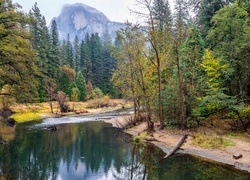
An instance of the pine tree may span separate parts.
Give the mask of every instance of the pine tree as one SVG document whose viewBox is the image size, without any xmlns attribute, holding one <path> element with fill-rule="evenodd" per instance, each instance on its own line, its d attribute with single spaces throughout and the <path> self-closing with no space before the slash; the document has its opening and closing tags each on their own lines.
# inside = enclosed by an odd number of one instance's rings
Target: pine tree
<svg viewBox="0 0 250 180">
<path fill-rule="evenodd" d="M 65 44 L 65 49 L 63 49 L 65 52 L 65 58 L 64 56 L 65 60 L 65 64 L 67 65 L 67 64 L 74 69 L 75 69 L 75 64 L 73 60 L 73 49 L 72 44 L 70 40 L 70 36 L 68 33 L 67 38 Z"/>
<path fill-rule="evenodd" d="M 30 16 L 34 18 L 34 20 L 32 24 L 29 28 L 32 35 L 31 43 L 33 48 L 37 51 L 39 59 L 38 60 L 37 65 L 42 76 L 48 76 L 48 53 L 50 52 L 49 48 L 48 35 L 48 27 L 47 29 L 45 18 L 41 15 L 40 10 L 37 5 L 37 3 L 35 3 L 30 12 Z"/>
<path fill-rule="evenodd" d="M 172 18 L 171 11 L 170 7 L 169 2 L 168 0 L 154 0 L 153 3 L 153 13 L 154 19 L 156 19 L 157 20 L 160 27 L 161 28 L 171 28 L 172 26 Z"/>
<path fill-rule="evenodd" d="M 200 8 L 198 12 L 198 21 L 201 31 L 203 39 L 204 38 L 205 38 L 209 30 L 212 26 L 211 19 L 212 21 L 212 17 L 216 14 L 215 13 L 226 5 L 233 1 L 229 0 L 202 0 L 200 4 Z"/>
<path fill-rule="evenodd" d="M 69 88 L 69 92 L 71 101 L 79 101 L 79 94 L 80 96 L 79 87 L 78 89 L 77 85 L 75 81 L 73 81 L 70 86 Z"/>
<path fill-rule="evenodd" d="M 193 110 L 196 108 L 198 104 L 197 100 L 204 92 L 204 82 L 200 80 L 202 80 L 204 76 L 204 72 L 202 67 L 201 66 L 202 58 L 205 52 L 204 46 L 204 42 L 199 31 L 196 27 L 194 27 L 189 30 L 188 35 L 183 44 L 181 45 L 180 50 L 180 66 L 182 74 L 183 82 L 182 86 L 185 91 L 185 111 L 187 119 L 191 117 L 192 117 Z M 187 126 L 189 122 L 186 119 L 185 124 L 185 126 Z"/>
<path fill-rule="evenodd" d="M 80 101 L 82 101 L 86 98 L 87 94 L 86 82 L 84 77 L 80 71 L 77 76 L 75 81 L 77 86 L 79 90 L 79 95 L 80 93 L 79 97 Z"/>
<path fill-rule="evenodd" d="M 183 80 L 183 73 L 181 68 L 180 51 L 180 47 L 183 42 L 187 36 L 187 32 L 188 16 L 187 4 L 185 0 L 177 0 L 175 1 L 174 16 L 174 38 L 173 49 L 176 62 L 177 70 L 179 96 L 178 98 L 180 110 L 180 115 L 178 121 L 178 126 L 184 128 L 186 119 L 186 110 L 187 112 L 186 105 L 186 95 L 185 90 L 186 92 L 185 86 Z"/>
<path fill-rule="evenodd" d="M 80 71 L 80 46 L 78 36 L 75 36 L 73 46 L 73 59 L 75 67 L 75 71 L 77 72 Z"/>
<path fill-rule="evenodd" d="M 60 44 L 59 35 L 56 22 L 55 19 L 53 19 L 51 24 L 50 35 L 51 33 L 52 46 L 51 61 L 52 66 L 52 70 L 51 77 L 55 79 L 56 80 L 58 80 L 60 74 L 61 56 L 61 49 Z"/>
<path fill-rule="evenodd" d="M 92 81 L 93 77 L 92 70 L 91 51 L 90 39 L 89 34 L 86 34 L 84 41 L 82 41 L 81 46 L 80 66 L 84 76 L 86 79 L 86 81 Z"/>
<path fill-rule="evenodd" d="M 44 81 L 44 78 L 48 77 L 52 77 L 52 67 L 53 67 L 51 59 L 52 59 L 52 43 L 48 28 L 47 27 L 45 17 L 41 15 L 40 9 L 38 7 L 36 2 L 28 14 L 35 20 L 31 22 L 33 23 L 29 26 L 29 29 L 32 35 L 31 42 L 33 48 L 37 51 L 38 59 L 37 63 L 38 69 L 40 73 L 39 80 L 38 92 L 39 92 L 40 101 L 46 101 L 47 97 L 46 89 L 45 89 L 43 81 Z"/>
<path fill-rule="evenodd" d="M 93 34 L 92 34 L 90 39 L 91 55 L 92 67 L 93 81 L 92 81 L 94 86 L 101 87 L 102 85 L 103 70 L 102 57 L 101 53 L 102 49 L 101 39 L 97 33 Z"/>
<path fill-rule="evenodd" d="M 102 78 L 102 82 L 101 89 L 104 94 L 108 94 L 115 97 L 116 91 L 114 87 L 111 83 L 110 81 L 112 77 L 113 73 L 116 68 L 116 61 L 112 55 L 111 52 L 110 46 L 112 45 L 112 41 L 110 35 L 106 32 L 103 39 L 102 56 L 103 71 Z"/>
</svg>

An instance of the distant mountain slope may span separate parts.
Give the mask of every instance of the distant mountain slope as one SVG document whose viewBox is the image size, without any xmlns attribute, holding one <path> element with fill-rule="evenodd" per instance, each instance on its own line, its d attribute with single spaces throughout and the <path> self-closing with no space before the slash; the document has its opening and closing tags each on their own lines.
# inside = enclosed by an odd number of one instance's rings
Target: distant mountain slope
<svg viewBox="0 0 250 180">
<path fill-rule="evenodd" d="M 66 38 L 69 33 L 72 41 L 77 34 L 79 38 L 79 39 L 83 39 L 88 32 L 90 35 L 93 33 L 98 33 L 100 38 L 107 29 L 110 35 L 111 35 L 112 39 L 114 39 L 116 34 L 115 32 L 121 28 L 122 28 L 126 27 L 124 23 L 113 22 L 108 19 L 103 13 L 94 8 L 80 3 L 75 3 L 77 4 L 69 5 L 64 5 L 60 14 L 55 20 L 56 20 L 60 37 L 61 40 Z"/>
</svg>

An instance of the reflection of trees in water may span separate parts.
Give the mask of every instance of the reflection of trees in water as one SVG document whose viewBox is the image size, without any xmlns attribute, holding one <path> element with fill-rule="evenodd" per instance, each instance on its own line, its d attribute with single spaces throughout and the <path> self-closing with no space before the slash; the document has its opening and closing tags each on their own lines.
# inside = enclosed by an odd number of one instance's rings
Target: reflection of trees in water
<svg viewBox="0 0 250 180">
<path fill-rule="evenodd" d="M 11 141 L 15 139 L 15 126 L 13 127 L 6 126 L 4 120 L 0 118 L 0 141 L 2 140 L 7 142 Z"/>
<path fill-rule="evenodd" d="M 100 122 L 89 122 L 82 124 L 71 124 L 61 125 L 59 130 L 55 132 L 40 130 L 33 130 L 29 131 L 24 127 L 18 127 L 16 130 L 15 140 L 9 141 L 7 145 L 0 146 L 0 179 L 57 179 L 59 174 L 65 179 L 71 179 L 73 174 L 75 179 L 86 179 L 93 174 L 98 174 L 111 176 L 115 179 L 180 179 L 226 179 L 225 174 L 229 173 L 228 177 L 232 179 L 247 179 L 245 174 L 239 175 L 238 171 L 227 170 L 219 164 L 218 166 L 198 160 L 189 156 L 174 156 L 159 162 L 164 155 L 162 151 L 150 145 L 126 143 L 125 141 L 128 137 L 125 133 L 119 133 L 118 129 L 111 128 L 111 125 Z"/>
<path fill-rule="evenodd" d="M 149 153 L 142 158 L 138 157 L 137 153 L 142 157 L 142 155 L 147 152 L 143 146 L 131 146 L 122 140 L 127 139 L 127 135 L 123 133 L 117 133 L 117 130 L 113 128 L 108 124 L 100 122 L 90 122 L 82 124 L 73 124 L 61 125 L 59 130 L 55 132 L 40 130 L 35 130 L 27 131 L 27 128 L 23 131 L 17 131 L 15 140 L 10 142 L 5 146 L 0 148 L 0 169 L 4 174 L 5 179 L 57 179 L 59 171 L 60 165 L 66 165 L 66 171 L 76 171 L 82 168 L 82 164 L 85 165 L 87 175 L 101 171 L 105 174 L 107 174 L 113 166 L 117 174 L 123 174 L 123 168 L 130 173 L 129 177 L 135 176 L 130 172 L 139 174 L 135 177 L 144 177 L 140 174 L 146 173 L 145 168 L 149 169 L 147 165 L 143 165 L 143 159 L 150 157 Z M 131 168 L 131 162 L 133 162 L 133 166 Z"/>
<path fill-rule="evenodd" d="M 132 149 L 128 156 L 130 156 L 131 157 L 125 159 L 124 167 L 123 165 L 122 170 L 115 169 L 117 170 L 112 172 L 115 179 L 123 179 L 121 180 L 127 179 L 129 180 L 138 179 L 142 180 L 146 179 L 150 179 L 154 180 L 154 179 L 158 180 L 160 176 L 159 175 L 158 173 L 161 168 L 161 163 L 160 159 L 164 157 L 165 154 L 160 150 L 155 148 L 154 146 L 142 144 L 134 144 Z"/>
</svg>

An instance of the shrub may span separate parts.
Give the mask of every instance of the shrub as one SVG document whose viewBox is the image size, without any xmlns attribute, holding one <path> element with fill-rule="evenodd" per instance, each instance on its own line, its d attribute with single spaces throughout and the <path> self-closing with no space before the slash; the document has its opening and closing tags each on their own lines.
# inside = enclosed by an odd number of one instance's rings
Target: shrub
<svg viewBox="0 0 250 180">
<path fill-rule="evenodd" d="M 147 134 L 146 132 L 143 132 L 139 135 L 137 135 L 133 137 L 133 141 L 137 143 L 146 138 Z"/>
<path fill-rule="evenodd" d="M 65 93 L 61 91 L 59 91 L 58 94 L 58 100 L 57 98 L 60 109 L 61 112 L 68 112 L 69 111 L 69 107 L 68 102 L 69 100 Z"/>
<path fill-rule="evenodd" d="M 101 90 L 102 89 L 100 89 L 97 87 L 93 89 L 93 91 L 88 92 L 87 97 L 88 100 L 92 99 L 96 99 L 101 98 L 104 96 Z"/>
</svg>

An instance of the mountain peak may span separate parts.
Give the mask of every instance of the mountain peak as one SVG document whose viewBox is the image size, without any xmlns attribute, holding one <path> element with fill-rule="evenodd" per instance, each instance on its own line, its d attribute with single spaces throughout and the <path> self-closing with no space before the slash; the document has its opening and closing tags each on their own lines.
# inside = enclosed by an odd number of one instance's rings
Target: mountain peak
<svg viewBox="0 0 250 180">
<path fill-rule="evenodd" d="M 68 4 L 64 5 L 60 14 L 57 18 L 55 18 L 56 22 L 57 22 L 60 39 L 66 39 L 66 38 L 69 33 L 72 40 L 77 35 L 80 39 L 84 39 L 85 36 L 88 32 L 88 34 L 97 33 L 101 36 L 104 32 L 110 32 L 111 34 L 115 34 L 115 31 L 125 26 L 124 25 L 123 23 L 119 23 L 111 22 L 103 13 L 92 7 L 79 3 L 77 3 L 72 5 Z"/>
</svg>

